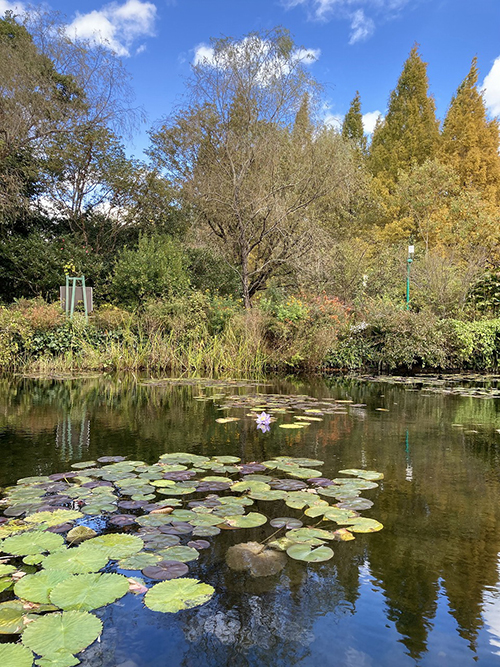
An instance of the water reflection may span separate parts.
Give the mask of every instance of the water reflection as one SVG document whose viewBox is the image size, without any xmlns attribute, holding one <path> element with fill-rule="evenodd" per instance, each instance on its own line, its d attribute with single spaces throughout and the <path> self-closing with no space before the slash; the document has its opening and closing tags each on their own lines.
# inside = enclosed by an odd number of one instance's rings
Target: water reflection
<svg viewBox="0 0 500 667">
<path fill-rule="evenodd" d="M 495 665 L 500 654 L 500 451 L 500 409 L 494 400 L 436 394 L 391 385 L 371 384 L 354 380 L 304 383 L 294 378 L 274 381 L 260 391 L 309 394 L 321 398 L 352 399 L 355 405 L 299 431 L 284 431 L 272 423 L 266 434 L 257 429 L 255 418 L 234 410 L 243 419 L 231 424 L 217 424 L 221 401 L 197 401 L 200 387 L 145 387 L 131 377 L 64 381 L 0 379 L 0 485 L 12 484 L 18 477 L 64 470 L 72 462 L 119 454 L 150 462 L 166 451 L 189 451 L 206 455 L 233 454 L 247 461 L 268 459 L 278 455 L 305 456 L 325 460 L 324 475 L 334 475 L 341 468 L 366 466 L 386 474 L 380 489 L 369 492 L 375 506 L 366 513 L 386 525 L 381 534 L 359 535 L 354 542 L 337 544 L 333 561 L 308 567 L 290 560 L 282 574 L 257 580 L 228 570 L 223 559 L 228 545 L 247 539 L 233 533 L 214 538 L 214 551 L 204 554 L 190 571 L 215 587 L 218 595 L 204 607 L 174 616 L 161 616 L 144 609 L 139 598 L 128 598 L 98 613 L 107 620 L 102 642 L 85 653 L 83 665 L 138 667 L 247 665 L 365 667 L 393 665 Z M 242 388 L 228 393 L 256 391 Z"/>
</svg>

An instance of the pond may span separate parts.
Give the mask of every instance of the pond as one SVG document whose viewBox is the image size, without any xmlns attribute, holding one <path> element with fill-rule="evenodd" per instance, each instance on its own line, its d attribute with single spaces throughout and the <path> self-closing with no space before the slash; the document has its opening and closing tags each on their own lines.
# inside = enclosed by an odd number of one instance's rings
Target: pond
<svg viewBox="0 0 500 667">
<path fill-rule="evenodd" d="M 92 461 L 104 456 L 120 456 L 152 466 L 164 453 L 183 452 L 208 457 L 239 457 L 243 463 L 293 457 L 325 462 L 319 469 L 322 477 L 337 479 L 341 470 L 353 468 L 380 472 L 385 477 L 361 494 L 374 503 L 361 514 L 384 524 L 382 531 L 355 534 L 355 540 L 327 542 L 335 553 L 328 561 L 311 563 L 287 557 L 281 570 L 267 576 L 254 576 L 247 570 L 231 570 L 226 561 L 228 548 L 242 542 L 261 541 L 275 531 L 269 524 L 202 537 L 211 544 L 188 564 L 189 576 L 210 585 L 215 591 L 205 604 L 174 613 L 159 613 L 145 607 L 143 594 L 128 593 L 115 602 L 92 611 L 104 623 L 101 638 L 77 656 L 86 667 L 255 667 L 326 666 L 339 667 L 497 665 L 500 659 L 500 408 L 495 383 L 461 383 L 403 383 L 349 379 L 273 379 L 263 382 L 167 382 L 105 376 L 62 380 L 0 378 L 0 487 L 16 484 L 17 479 L 69 471 L 74 463 Z M 312 519 L 278 501 L 279 516 L 301 517 L 306 526 L 318 524 L 318 517 Z M 268 428 L 257 428 L 256 414 L 266 409 L 274 416 Z M 270 501 L 256 499 L 249 511 L 270 515 Z M 148 587 L 156 584 L 138 571 L 124 574 L 143 577 Z M 120 530 L 136 536 L 139 526 L 130 525 Z M 285 423 L 307 423 L 303 428 L 280 428 Z M 0 642 L 16 642 L 18 635 L 3 635 Z M 111 560 L 105 572 L 123 572 Z M 0 594 L 1 602 L 14 597 L 9 590 Z M 180 496 L 183 507 L 195 496 Z M 181 543 L 198 538 L 188 535 Z"/>
</svg>

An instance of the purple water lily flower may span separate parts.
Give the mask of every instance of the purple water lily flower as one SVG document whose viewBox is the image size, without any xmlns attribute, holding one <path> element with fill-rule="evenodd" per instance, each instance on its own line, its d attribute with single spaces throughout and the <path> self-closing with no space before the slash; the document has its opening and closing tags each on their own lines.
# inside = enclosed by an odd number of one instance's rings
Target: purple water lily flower
<svg viewBox="0 0 500 667">
<path fill-rule="evenodd" d="M 263 411 L 260 415 L 258 415 L 256 420 L 257 424 L 257 429 L 261 430 L 264 434 L 270 430 L 271 415 Z"/>
</svg>

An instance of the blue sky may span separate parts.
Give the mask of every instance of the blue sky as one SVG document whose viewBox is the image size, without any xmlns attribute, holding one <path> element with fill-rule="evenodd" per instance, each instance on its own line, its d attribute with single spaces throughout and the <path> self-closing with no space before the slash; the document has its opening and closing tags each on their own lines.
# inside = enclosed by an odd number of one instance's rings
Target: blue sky
<svg viewBox="0 0 500 667">
<path fill-rule="evenodd" d="M 435 98 L 439 117 L 443 120 L 452 95 L 469 70 L 472 57 L 477 56 L 485 99 L 492 115 L 500 114 L 500 0 L 339 0 L 117 0 L 111 3 L 98 0 L 49 0 L 43 4 L 65 14 L 71 30 L 78 35 L 103 41 L 122 57 L 131 76 L 137 104 L 144 108 L 148 119 L 131 144 L 127 144 L 128 152 L 139 157 L 148 143 L 147 130 L 152 123 L 170 112 L 182 94 L 191 64 L 200 50 L 208 47 L 211 37 L 229 36 L 237 39 L 252 31 L 265 31 L 279 25 L 289 29 L 298 44 L 314 52 L 318 59 L 309 66 L 313 74 L 325 87 L 325 121 L 336 124 L 346 112 L 355 93 L 359 89 L 367 129 L 373 126 L 377 112 L 384 114 L 390 92 L 395 86 L 405 60 L 414 43 L 419 43 L 422 56 L 427 63 L 430 89 Z M 0 0 L 0 12 L 17 7 L 18 12 L 27 6 L 13 0 Z"/>
</svg>

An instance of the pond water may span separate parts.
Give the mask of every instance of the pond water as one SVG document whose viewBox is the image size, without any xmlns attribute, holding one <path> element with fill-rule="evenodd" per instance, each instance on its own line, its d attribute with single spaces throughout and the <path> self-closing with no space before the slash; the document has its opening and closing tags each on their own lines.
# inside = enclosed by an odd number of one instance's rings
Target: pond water
<svg viewBox="0 0 500 667">
<path fill-rule="evenodd" d="M 215 596 L 205 605 L 173 614 L 160 614 L 144 607 L 142 596 L 128 594 L 120 600 L 95 612 L 104 622 L 102 638 L 79 656 L 83 665 L 94 667 L 256 667 L 327 666 L 338 667 L 496 665 L 500 663 L 500 402 L 482 395 L 460 395 L 392 383 L 351 380 L 274 380 L 255 386 L 155 385 L 131 377 L 64 380 L 0 379 L 0 486 L 14 484 L 18 478 L 66 471 L 71 464 L 108 455 L 122 455 L 152 464 L 165 452 L 239 456 L 245 462 L 266 460 L 278 456 L 306 457 L 325 461 L 321 474 L 333 478 L 343 468 L 364 468 L 385 474 L 378 488 L 363 492 L 375 505 L 362 513 L 385 524 L 382 532 L 356 535 L 355 541 L 333 543 L 334 558 L 324 563 L 309 564 L 289 559 L 281 573 L 259 578 L 227 568 L 224 555 L 231 544 L 265 537 L 274 530 L 267 526 L 241 531 L 226 531 L 208 539 L 213 545 L 189 565 L 189 574 L 215 587 Z M 289 430 L 278 428 L 292 416 L 279 414 L 267 433 L 257 429 L 247 407 L 221 408 L 228 395 L 246 395 L 258 392 L 288 395 L 307 395 L 336 406 L 304 429 Z M 216 423 L 221 416 L 240 417 L 232 423 Z M 258 501 L 258 511 L 266 512 L 266 503 Z M 353 401 L 333 404 L 331 399 Z M 1 641 L 16 641 L 3 635 Z"/>
</svg>

